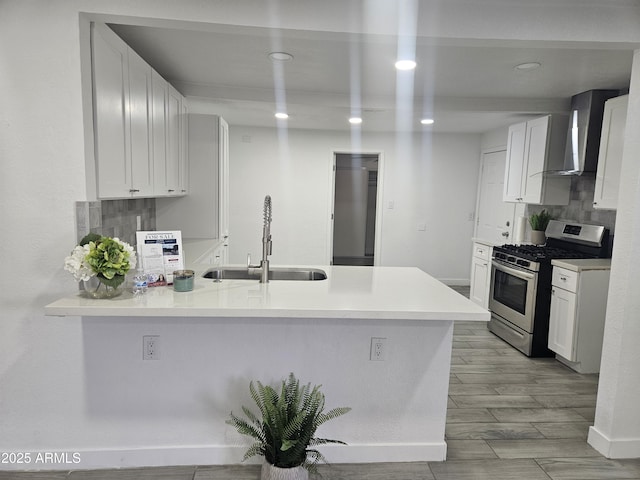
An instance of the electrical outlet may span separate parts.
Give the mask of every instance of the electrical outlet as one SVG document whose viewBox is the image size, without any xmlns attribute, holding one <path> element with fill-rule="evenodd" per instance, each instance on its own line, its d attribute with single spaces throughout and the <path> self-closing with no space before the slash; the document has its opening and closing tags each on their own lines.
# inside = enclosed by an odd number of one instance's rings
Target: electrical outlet
<svg viewBox="0 0 640 480">
<path fill-rule="evenodd" d="M 147 336 L 143 336 L 143 360 L 159 360 L 159 335 L 149 335 Z"/>
<path fill-rule="evenodd" d="M 370 361 L 386 361 L 387 338 L 373 337 L 371 338 Z"/>
</svg>

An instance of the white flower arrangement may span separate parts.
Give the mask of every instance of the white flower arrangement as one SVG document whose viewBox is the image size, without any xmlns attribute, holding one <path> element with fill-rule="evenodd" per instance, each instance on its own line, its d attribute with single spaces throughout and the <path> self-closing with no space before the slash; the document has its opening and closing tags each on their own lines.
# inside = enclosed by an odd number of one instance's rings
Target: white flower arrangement
<svg viewBox="0 0 640 480">
<path fill-rule="evenodd" d="M 65 259 L 64 269 L 72 274 L 77 281 L 86 281 L 96 275 L 101 282 L 110 287 L 114 288 L 123 283 L 127 272 L 136 267 L 136 255 L 134 249 L 127 243 L 116 237 L 112 238 L 98 235 L 93 233 L 84 237 L 81 241 Z"/>
</svg>

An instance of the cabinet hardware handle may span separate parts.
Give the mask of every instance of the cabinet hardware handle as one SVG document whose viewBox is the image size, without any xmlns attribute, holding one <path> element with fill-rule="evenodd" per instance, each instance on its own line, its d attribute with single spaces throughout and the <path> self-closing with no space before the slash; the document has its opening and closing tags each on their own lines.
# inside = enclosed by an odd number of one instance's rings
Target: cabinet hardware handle
<svg viewBox="0 0 640 480">
<path fill-rule="evenodd" d="M 130 189 L 129 192 L 132 193 L 138 192 L 141 190 L 137 189 Z"/>
<path fill-rule="evenodd" d="M 168 189 L 168 192 L 173 192 L 176 190 L 172 189 Z"/>
<path fill-rule="evenodd" d="M 567 281 L 567 277 L 560 277 L 560 280 L 563 281 Z"/>
</svg>

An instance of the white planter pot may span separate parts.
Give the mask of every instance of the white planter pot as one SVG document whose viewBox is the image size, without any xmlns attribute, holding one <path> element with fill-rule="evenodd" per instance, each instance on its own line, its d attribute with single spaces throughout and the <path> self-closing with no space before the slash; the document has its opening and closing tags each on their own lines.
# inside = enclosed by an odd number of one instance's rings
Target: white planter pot
<svg viewBox="0 0 640 480">
<path fill-rule="evenodd" d="M 543 245 L 546 243 L 546 239 L 545 232 L 543 231 L 532 230 L 531 233 L 531 242 L 535 245 Z"/>
<path fill-rule="evenodd" d="M 305 468 L 301 466 L 290 468 L 279 468 L 265 462 L 262 466 L 261 473 L 261 480 L 308 480 L 309 474 Z"/>
</svg>

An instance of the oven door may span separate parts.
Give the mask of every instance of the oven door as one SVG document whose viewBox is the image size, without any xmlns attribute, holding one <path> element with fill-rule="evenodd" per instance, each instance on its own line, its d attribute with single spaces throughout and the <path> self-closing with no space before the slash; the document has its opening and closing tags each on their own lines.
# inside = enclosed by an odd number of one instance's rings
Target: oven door
<svg viewBox="0 0 640 480">
<path fill-rule="evenodd" d="M 489 309 L 496 314 L 527 332 L 532 333 L 534 321 L 537 284 L 537 273 L 511 265 L 507 265 L 494 259 L 492 263 Z"/>
</svg>

